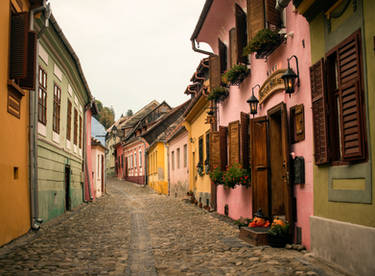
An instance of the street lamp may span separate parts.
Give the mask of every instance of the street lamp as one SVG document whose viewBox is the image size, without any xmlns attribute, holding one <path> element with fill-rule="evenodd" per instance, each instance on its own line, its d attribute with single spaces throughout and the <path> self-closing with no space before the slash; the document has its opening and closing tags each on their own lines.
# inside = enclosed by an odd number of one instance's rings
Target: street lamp
<svg viewBox="0 0 375 276">
<path fill-rule="evenodd" d="M 294 55 L 291 56 L 291 57 L 287 59 L 288 63 L 288 67 L 287 71 L 280 77 L 283 79 L 285 88 L 285 93 L 289 94 L 289 97 L 295 90 L 295 81 L 297 78 L 297 84 L 298 88 L 300 86 L 299 71 L 298 62 L 298 58 Z M 293 58 L 295 58 L 297 70 L 297 75 L 290 67 L 290 60 Z"/>
<path fill-rule="evenodd" d="M 259 87 L 260 90 L 260 85 L 258 84 L 253 87 L 252 88 L 252 95 L 247 101 L 248 105 L 249 103 L 250 109 L 250 114 L 254 115 L 253 116 L 253 118 L 256 113 L 257 115 L 257 109 L 259 101 L 254 95 L 254 89 L 257 87 Z"/>
</svg>

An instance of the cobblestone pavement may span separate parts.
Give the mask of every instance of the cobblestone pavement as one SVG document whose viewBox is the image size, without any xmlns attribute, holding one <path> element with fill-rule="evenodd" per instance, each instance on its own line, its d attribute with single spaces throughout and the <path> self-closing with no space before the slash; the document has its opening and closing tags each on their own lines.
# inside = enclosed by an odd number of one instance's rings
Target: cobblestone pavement
<svg viewBox="0 0 375 276">
<path fill-rule="evenodd" d="M 108 184 L 108 195 L 71 213 L 62 216 L 45 224 L 39 232 L 29 234 L 0 249 L 0 275 L 206 275 L 316 275 L 331 276 L 344 274 L 332 266 L 315 259 L 310 254 L 290 250 L 265 247 L 252 247 L 238 239 L 238 229 L 232 225 L 220 220 L 214 215 L 183 201 L 154 193 L 148 188 L 143 188 L 127 182 L 111 179 Z"/>
</svg>

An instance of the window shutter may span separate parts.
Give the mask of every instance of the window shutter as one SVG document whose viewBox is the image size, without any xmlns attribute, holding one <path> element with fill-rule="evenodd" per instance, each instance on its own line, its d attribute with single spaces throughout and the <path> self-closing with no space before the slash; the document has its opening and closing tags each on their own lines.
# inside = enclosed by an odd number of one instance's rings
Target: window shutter
<svg viewBox="0 0 375 276">
<path fill-rule="evenodd" d="M 240 163 L 240 126 L 239 121 L 236 121 L 229 123 L 228 127 L 229 147 L 229 165 L 233 165 L 235 163 Z"/>
<path fill-rule="evenodd" d="M 218 43 L 219 47 L 220 65 L 220 73 L 224 73 L 227 69 L 227 47 L 219 38 Z"/>
<path fill-rule="evenodd" d="M 247 57 L 243 55 L 243 50 L 245 46 L 246 48 L 247 42 L 247 18 L 246 14 L 241 8 L 239 5 L 235 4 L 235 13 L 236 27 L 237 47 L 237 58 L 238 62 L 243 63 L 247 63 Z"/>
<path fill-rule="evenodd" d="M 363 107 L 364 104 L 362 98 L 360 48 L 360 30 L 352 35 L 338 46 L 337 52 L 338 66 L 338 74 L 340 94 L 340 120 L 341 126 L 342 156 L 343 160 L 348 161 L 360 160 L 366 158 L 365 149 L 365 136 L 364 125 L 365 119 Z"/>
<path fill-rule="evenodd" d="M 220 153 L 221 169 L 224 170 L 225 170 L 228 162 L 227 159 L 227 138 L 228 128 L 226 127 L 221 126 L 219 127 L 220 143 Z"/>
<path fill-rule="evenodd" d="M 305 105 L 301 104 L 300 105 L 296 105 L 290 108 L 290 136 L 293 140 L 290 142 L 295 143 L 301 141 L 305 139 L 304 115 L 304 106 Z"/>
<path fill-rule="evenodd" d="M 233 65 L 237 64 L 237 56 L 238 58 L 237 49 L 237 33 L 235 28 L 232 28 L 229 32 L 229 38 L 230 56 L 230 67 L 233 67 Z"/>
<path fill-rule="evenodd" d="M 275 7 L 276 5 L 276 0 L 247 0 L 248 24 L 248 40 L 252 39 L 256 34 L 256 33 L 265 28 L 274 29 L 278 29 L 281 25 L 281 19 L 279 11 L 277 11 Z"/>
<path fill-rule="evenodd" d="M 27 77 L 27 60 L 28 38 L 28 27 L 29 17 L 27 12 L 23 13 L 13 14 L 11 20 L 10 55 L 10 79 L 21 79 Z"/>
<path fill-rule="evenodd" d="M 217 131 L 212 131 L 210 135 L 210 155 L 209 153 L 210 159 L 210 164 L 211 168 L 215 169 L 217 167 L 221 167 L 221 161 L 220 142 L 220 133 Z"/>
<path fill-rule="evenodd" d="M 322 59 L 310 67 L 311 94 L 312 100 L 313 121 L 314 137 L 314 147 L 315 163 L 318 165 L 324 164 L 329 161 L 328 150 L 328 135 L 327 106 L 325 90 L 324 65 L 324 60 Z"/>
<path fill-rule="evenodd" d="M 36 74 L 35 70 L 36 66 L 36 56 L 37 36 L 35 32 L 29 32 L 28 35 L 28 39 L 27 60 L 27 76 L 23 79 L 20 80 L 20 86 L 25 89 L 34 90 L 35 90 L 35 86 Z"/>
<path fill-rule="evenodd" d="M 249 167 L 249 115 L 245 113 L 241 112 L 241 121 L 240 125 L 241 129 L 241 139 L 240 143 L 241 147 L 241 163 L 244 169 Z"/>
<path fill-rule="evenodd" d="M 219 56 L 215 55 L 209 57 L 209 67 L 210 85 L 210 89 L 211 91 L 215 88 L 220 86 L 221 82 L 220 64 L 220 60 Z"/>
</svg>

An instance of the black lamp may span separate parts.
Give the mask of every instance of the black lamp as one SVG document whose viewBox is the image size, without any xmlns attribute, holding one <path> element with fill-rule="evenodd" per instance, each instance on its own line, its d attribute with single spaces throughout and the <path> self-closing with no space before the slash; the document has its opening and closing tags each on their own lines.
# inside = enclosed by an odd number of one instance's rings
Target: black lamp
<svg viewBox="0 0 375 276">
<path fill-rule="evenodd" d="M 288 63 L 288 67 L 287 71 L 280 77 L 283 79 L 285 88 L 285 93 L 289 94 L 289 97 L 295 90 L 295 81 L 297 78 L 297 84 L 298 88 L 300 86 L 299 71 L 298 62 L 298 58 L 294 55 L 291 56 L 291 57 L 287 59 Z M 295 58 L 297 70 L 297 75 L 290 67 L 290 60 L 293 58 Z"/>
<path fill-rule="evenodd" d="M 247 101 L 248 105 L 249 103 L 250 109 L 250 114 L 254 115 L 253 116 L 253 118 L 256 113 L 257 115 L 257 109 L 259 101 L 254 95 L 254 88 L 259 87 L 260 89 L 260 85 L 259 84 L 255 85 L 252 89 L 252 95 Z"/>
</svg>

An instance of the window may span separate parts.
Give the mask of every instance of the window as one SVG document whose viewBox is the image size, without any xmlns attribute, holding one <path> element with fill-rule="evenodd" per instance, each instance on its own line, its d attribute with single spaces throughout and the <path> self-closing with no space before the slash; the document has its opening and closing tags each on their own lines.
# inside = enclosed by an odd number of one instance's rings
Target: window
<svg viewBox="0 0 375 276">
<path fill-rule="evenodd" d="M 220 73 L 224 73 L 227 69 L 227 47 L 220 39 L 218 40 L 219 48 L 220 66 Z"/>
<path fill-rule="evenodd" d="M 177 169 L 180 169 L 180 148 L 178 148 L 177 151 L 177 157 L 176 155 L 177 161 Z"/>
<path fill-rule="evenodd" d="M 342 162 L 361 161 L 367 159 L 367 146 L 365 124 L 366 118 L 364 108 L 363 82 L 361 73 L 362 69 L 361 60 L 361 48 L 360 31 L 357 31 L 342 42 L 336 47 L 327 53 L 325 60 L 321 60 L 315 64 L 310 68 L 311 92 L 313 112 L 315 161 L 318 165 L 327 163 L 332 161 L 342 165 Z"/>
<path fill-rule="evenodd" d="M 134 152 L 135 166 L 136 168 L 138 166 L 137 159 L 137 154 L 138 153 Z"/>
<path fill-rule="evenodd" d="M 70 100 L 68 100 L 67 107 L 67 128 L 66 139 L 70 141 L 71 139 L 71 127 L 72 111 L 72 104 Z"/>
<path fill-rule="evenodd" d="M 187 144 L 185 144 L 184 147 L 184 168 L 188 167 L 187 166 Z"/>
<path fill-rule="evenodd" d="M 82 118 L 80 115 L 79 120 L 79 148 L 82 148 Z"/>
<path fill-rule="evenodd" d="M 139 150 L 139 167 L 142 167 L 142 152 L 143 151 Z"/>
<path fill-rule="evenodd" d="M 77 129 L 78 127 L 78 113 L 76 109 L 74 107 L 74 145 L 77 145 L 78 135 Z"/>
<path fill-rule="evenodd" d="M 43 124 L 46 125 L 47 121 L 46 119 L 47 103 L 47 74 L 40 66 L 39 69 L 39 80 L 38 99 L 38 121 Z"/>
<path fill-rule="evenodd" d="M 60 115 L 61 97 L 61 91 L 60 87 L 55 84 L 54 85 L 54 89 L 53 108 L 53 131 L 57 133 L 58 135 L 60 132 Z"/>
<path fill-rule="evenodd" d="M 199 163 L 203 165 L 203 137 L 199 137 Z"/>
<path fill-rule="evenodd" d="M 210 147 L 209 142 L 210 138 L 210 134 L 208 133 L 206 133 L 206 149 L 205 147 L 206 152 L 205 165 L 208 165 L 210 157 L 209 151 Z"/>
<path fill-rule="evenodd" d="M 172 158 L 171 156 L 172 162 L 171 160 L 172 164 L 172 170 L 174 170 L 175 166 L 175 159 L 174 152 L 173 150 L 171 154 Z"/>
</svg>

